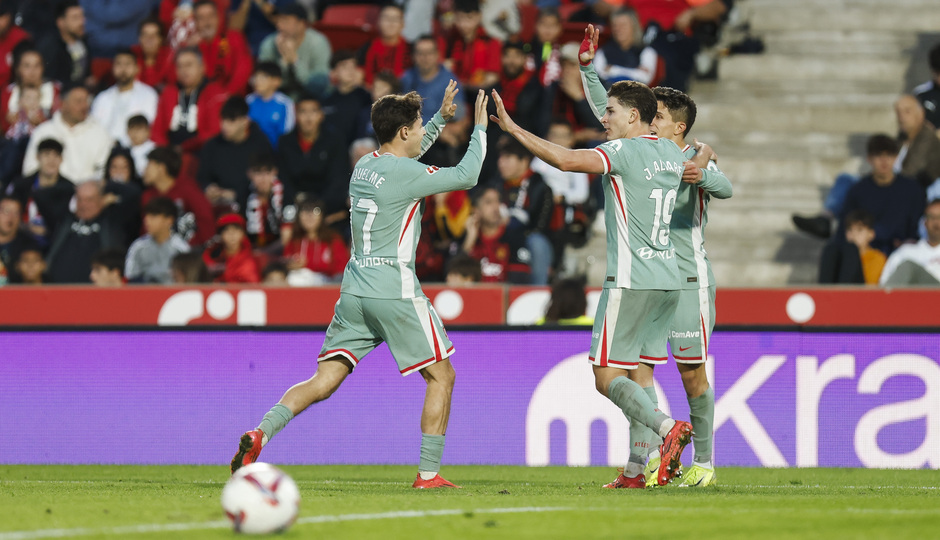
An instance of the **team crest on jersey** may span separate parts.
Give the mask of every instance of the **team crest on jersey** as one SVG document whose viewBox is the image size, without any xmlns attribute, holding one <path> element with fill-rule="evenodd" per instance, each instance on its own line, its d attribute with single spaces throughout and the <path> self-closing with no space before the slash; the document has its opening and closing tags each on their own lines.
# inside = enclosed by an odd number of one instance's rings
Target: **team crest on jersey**
<svg viewBox="0 0 940 540">
<path fill-rule="evenodd" d="M 426 169 L 426 170 L 428 174 L 433 174 L 439 170 L 440 170 L 440 168 L 436 166 L 428 166 Z"/>
</svg>

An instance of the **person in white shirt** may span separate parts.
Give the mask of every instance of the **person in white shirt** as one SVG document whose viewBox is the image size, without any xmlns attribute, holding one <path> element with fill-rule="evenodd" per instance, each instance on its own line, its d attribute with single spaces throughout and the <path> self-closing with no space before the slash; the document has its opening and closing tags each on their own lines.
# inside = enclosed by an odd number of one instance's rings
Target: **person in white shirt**
<svg viewBox="0 0 940 540">
<path fill-rule="evenodd" d="M 556 204 L 562 204 L 573 205 L 585 203 L 589 197 L 589 179 L 587 174 L 578 172 L 561 171 L 537 158 L 533 158 L 530 166 L 532 170 L 542 175 L 543 179 L 551 188 Z M 554 119 L 550 125 L 545 139 L 566 148 L 573 148 L 575 141 L 574 133 L 570 124 L 562 119 Z"/>
<path fill-rule="evenodd" d="M 916 285 L 940 285 L 940 199 L 936 199 L 928 203 L 925 211 L 924 222 L 927 236 L 915 244 L 906 244 L 901 246 L 890 255 L 881 274 L 880 285 L 888 287 Z"/>
<path fill-rule="evenodd" d="M 61 174 L 77 184 L 90 180 L 104 178 L 104 167 L 113 145 L 113 140 L 106 130 L 92 118 L 89 117 L 90 101 L 90 93 L 83 87 L 73 87 L 63 97 L 61 108 L 52 118 L 36 127 L 30 138 L 23 163 L 22 172 L 23 176 L 30 176 L 39 169 L 37 150 L 39 142 L 46 139 L 55 139 L 64 146 L 63 161 L 60 170 Z"/>
<path fill-rule="evenodd" d="M 156 114 L 159 96 L 153 88 L 137 80 L 139 68 L 135 55 L 129 49 L 120 51 L 114 55 L 112 71 L 116 84 L 103 91 L 94 99 L 91 114 L 99 124 L 105 128 L 113 139 L 119 141 L 122 146 L 129 147 L 130 143 L 127 134 L 127 122 L 132 116 L 143 115 L 151 124 Z"/>
</svg>

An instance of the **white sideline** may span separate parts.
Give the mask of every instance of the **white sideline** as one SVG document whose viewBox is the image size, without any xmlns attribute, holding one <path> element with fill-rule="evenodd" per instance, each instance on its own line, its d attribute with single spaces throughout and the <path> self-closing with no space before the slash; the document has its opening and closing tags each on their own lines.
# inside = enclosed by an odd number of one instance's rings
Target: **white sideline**
<svg viewBox="0 0 940 540">
<path fill-rule="evenodd" d="M 102 528 L 42 529 L 44 530 L 0 532 L 0 540 L 25 540 L 107 534 L 118 535 L 198 530 L 224 528 L 231 528 L 231 523 L 227 520 L 197 523 L 152 524 Z M 401 511 L 365 514 L 349 514 L 310 516 L 297 519 L 296 524 L 410 518 L 471 514 L 494 514 L 551 512 L 575 510 L 569 507 L 509 507 L 505 508 L 487 508 L 470 510 L 458 509 L 450 509 L 415 511 Z"/>
</svg>

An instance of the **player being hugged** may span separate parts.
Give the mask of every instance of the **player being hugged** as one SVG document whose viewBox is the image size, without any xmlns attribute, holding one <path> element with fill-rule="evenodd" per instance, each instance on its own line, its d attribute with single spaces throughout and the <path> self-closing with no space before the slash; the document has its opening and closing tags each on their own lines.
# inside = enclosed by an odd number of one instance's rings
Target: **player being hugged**
<svg viewBox="0 0 940 540">
<path fill-rule="evenodd" d="M 263 446 L 298 414 L 311 405 L 327 399 L 371 350 L 386 341 L 403 376 L 418 371 L 428 384 L 421 419 L 422 436 L 418 474 L 413 488 L 457 487 L 439 475 L 455 377 L 450 358 L 455 350 L 428 298 L 423 293 L 415 273 L 415 249 L 421 232 L 422 199 L 433 194 L 469 189 L 477 183 L 486 151 L 487 97 L 481 90 L 475 104 L 475 126 L 465 157 L 452 169 L 422 165 L 416 160 L 435 142 L 446 121 L 456 113 L 457 84 L 450 80 L 440 111 L 423 127 L 421 113 L 422 99 L 416 92 L 382 97 L 372 106 L 371 119 L 380 149 L 360 159 L 351 175 L 349 192 L 351 209 L 352 256 L 345 269 L 340 296 L 319 355 L 316 373 L 309 380 L 293 385 L 263 419 L 258 428 L 242 435 L 238 450 L 231 463 L 232 471 L 257 460 Z"/>
<path fill-rule="evenodd" d="M 665 359 L 668 333 L 679 299 L 679 275 L 669 227 L 679 185 L 684 175 L 693 176 L 700 173 L 698 164 L 687 161 L 674 142 L 650 135 L 650 125 L 657 113 L 657 99 L 646 85 L 631 81 L 614 83 L 608 93 L 601 121 L 608 141 L 594 149 L 571 150 L 548 142 L 519 127 L 509 116 L 497 92 L 492 93 L 498 115 L 490 117 L 543 161 L 562 170 L 604 175 L 605 219 L 607 234 L 607 275 L 595 318 L 590 355 L 597 390 L 620 408 L 629 420 L 643 424 L 664 438 L 661 464 L 657 472 L 657 484 L 665 485 L 681 472 L 680 454 L 691 439 L 691 424 L 674 420 L 659 410 L 641 386 L 632 380 L 632 374 L 641 362 Z M 630 463 L 609 488 L 646 488 L 643 464 Z M 581 52 L 594 46 L 587 33 Z"/>
</svg>

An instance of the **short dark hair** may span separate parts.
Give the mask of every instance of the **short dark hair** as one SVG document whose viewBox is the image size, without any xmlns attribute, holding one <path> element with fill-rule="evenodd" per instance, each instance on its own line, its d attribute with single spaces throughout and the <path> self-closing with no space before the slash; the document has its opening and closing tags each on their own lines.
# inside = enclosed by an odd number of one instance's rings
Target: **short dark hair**
<svg viewBox="0 0 940 540">
<path fill-rule="evenodd" d="M 286 266 L 283 262 L 277 261 L 273 261 L 264 267 L 261 274 L 262 280 L 267 278 L 270 274 L 278 272 L 282 273 L 287 277 L 288 271 Z"/>
<path fill-rule="evenodd" d="M 153 16 L 149 16 L 140 22 L 138 26 L 138 35 L 146 25 L 156 25 L 158 28 L 160 37 L 165 39 L 167 32 L 164 28 L 164 26 L 158 18 Z"/>
<path fill-rule="evenodd" d="M 164 165 L 166 169 L 167 174 L 174 179 L 178 177 L 181 169 L 181 156 L 171 147 L 164 146 L 162 147 L 157 147 L 148 154 L 148 160 Z"/>
<path fill-rule="evenodd" d="M 7 200 L 15 202 L 22 210 L 22 201 L 18 198 L 10 194 L 5 194 L 7 193 L 0 192 L 0 203 Z"/>
<path fill-rule="evenodd" d="M 382 81 L 389 85 L 391 89 L 391 94 L 397 94 L 401 92 L 401 82 L 391 71 L 382 71 L 375 74 L 374 79 L 376 81 Z"/>
<path fill-rule="evenodd" d="M 64 17 L 69 9 L 81 7 L 78 0 L 62 0 L 57 4 L 55 13 L 56 19 L 60 19 Z"/>
<path fill-rule="evenodd" d="M 515 156 L 523 160 L 532 160 L 533 156 L 531 152 L 521 143 L 516 139 L 508 135 L 504 135 L 499 141 L 498 148 L 498 153 L 502 155 L 506 154 Z"/>
<path fill-rule="evenodd" d="M 171 199 L 167 197 L 155 197 L 148 202 L 143 208 L 143 215 L 155 215 L 169 217 L 176 219 L 178 215 L 178 208 L 175 202 Z"/>
<path fill-rule="evenodd" d="M 587 308 L 586 292 L 583 280 L 569 278 L 558 281 L 552 288 L 550 301 L 545 316 L 545 322 L 557 322 L 562 319 L 573 319 L 584 315 Z"/>
<path fill-rule="evenodd" d="M 403 95 L 390 95 L 382 97 L 373 104 L 371 111 L 371 120 L 379 145 L 392 141 L 402 127 L 410 126 L 421 117 L 422 97 L 413 91 Z"/>
<path fill-rule="evenodd" d="M 521 53 L 526 54 L 526 44 L 520 41 L 506 41 L 503 45 L 502 52 L 505 53 L 510 50 L 517 50 Z"/>
<path fill-rule="evenodd" d="M 142 128 L 150 128 L 150 123 L 144 115 L 137 114 L 130 117 L 127 122 L 127 129 Z"/>
<path fill-rule="evenodd" d="M 454 11 L 462 13 L 469 13 L 480 12 L 480 4 L 479 0 L 456 0 L 454 4 Z"/>
<path fill-rule="evenodd" d="M 930 50 L 928 58 L 930 67 L 933 72 L 940 74 L 940 43 L 938 43 Z"/>
<path fill-rule="evenodd" d="M 695 102 L 685 93 L 675 89 L 667 87 L 659 87 L 652 89 L 657 101 L 662 103 L 669 112 L 675 122 L 683 122 L 687 125 L 682 135 L 687 136 L 695 121 L 697 110 Z"/>
<path fill-rule="evenodd" d="M 124 271 L 126 256 L 125 251 L 117 248 L 99 250 L 92 256 L 91 263 L 92 266 L 102 266 L 110 271 L 117 270 L 122 277 L 124 276 Z"/>
<path fill-rule="evenodd" d="M 220 116 L 222 120 L 234 120 L 246 117 L 249 115 L 249 108 L 244 98 L 237 96 L 230 96 L 225 102 L 221 109 Z"/>
<path fill-rule="evenodd" d="M 251 155 L 248 162 L 247 170 L 275 170 L 278 168 L 277 161 L 274 156 L 274 155 L 269 152 L 259 152 Z"/>
<path fill-rule="evenodd" d="M 64 148 L 61 142 L 55 139 L 48 138 L 41 140 L 37 147 L 37 155 L 45 151 L 51 151 L 55 152 L 61 156 L 63 154 Z"/>
<path fill-rule="evenodd" d="M 137 57 L 133 51 L 129 48 L 124 47 L 117 50 L 114 54 L 112 58 L 113 61 L 117 59 L 120 56 L 129 56 L 135 62 L 137 61 Z"/>
<path fill-rule="evenodd" d="M 276 62 L 268 61 L 264 61 L 256 64 L 254 71 L 254 73 L 260 73 L 275 78 L 283 78 L 281 67 Z"/>
<path fill-rule="evenodd" d="M 855 225 L 861 225 L 870 229 L 874 229 L 874 219 L 872 215 L 864 210 L 852 210 L 847 214 L 844 220 L 844 228 L 848 229 Z"/>
<path fill-rule="evenodd" d="M 899 145 L 895 139 L 885 134 L 875 134 L 868 139 L 866 147 L 866 155 L 872 157 L 882 155 L 898 155 L 899 151 Z"/>
<path fill-rule="evenodd" d="M 309 101 L 316 102 L 318 106 L 322 107 L 321 98 L 314 94 L 309 92 L 304 92 L 294 101 L 295 109 L 299 107 L 300 103 Z"/>
<path fill-rule="evenodd" d="M 179 253 L 171 260 L 171 269 L 181 274 L 185 283 L 209 283 L 210 279 L 207 267 L 201 255 L 198 252 Z"/>
<path fill-rule="evenodd" d="M 436 49 L 440 48 L 439 47 L 439 43 L 437 39 L 434 35 L 430 34 L 422 34 L 414 40 L 412 46 L 416 45 L 419 41 L 429 41 L 433 43 Z"/>
<path fill-rule="evenodd" d="M 336 68 L 336 66 L 345 61 L 352 60 L 356 61 L 358 66 L 358 61 L 356 53 L 350 50 L 346 49 L 342 49 L 333 53 L 330 59 L 329 65 L 331 70 Z"/>
<path fill-rule="evenodd" d="M 210 5 L 214 10 L 218 11 L 218 6 L 214 0 L 196 0 L 193 4 L 193 9 L 194 11 L 198 8 L 204 5 Z"/>
<path fill-rule="evenodd" d="M 202 52 L 198 46 L 185 46 L 177 49 L 174 57 L 174 63 L 184 54 L 192 54 L 196 56 L 201 63 L 204 63 L 204 58 Z"/>
<path fill-rule="evenodd" d="M 623 107 L 629 109 L 636 108 L 640 115 L 640 121 L 649 125 L 654 120 L 657 110 L 657 100 L 654 94 L 647 85 L 634 81 L 618 81 L 612 85 L 608 93 L 608 97 L 617 99 Z"/>
<path fill-rule="evenodd" d="M 554 7 L 546 7 L 539 10 L 537 20 L 541 19 L 545 17 L 552 17 L 556 19 L 560 22 L 562 18 L 560 13 L 558 9 Z"/>
<path fill-rule="evenodd" d="M 480 261 L 465 253 L 461 252 L 452 257 L 447 263 L 446 276 L 453 273 L 469 278 L 474 282 L 478 282 L 482 281 L 482 271 Z"/>
</svg>

